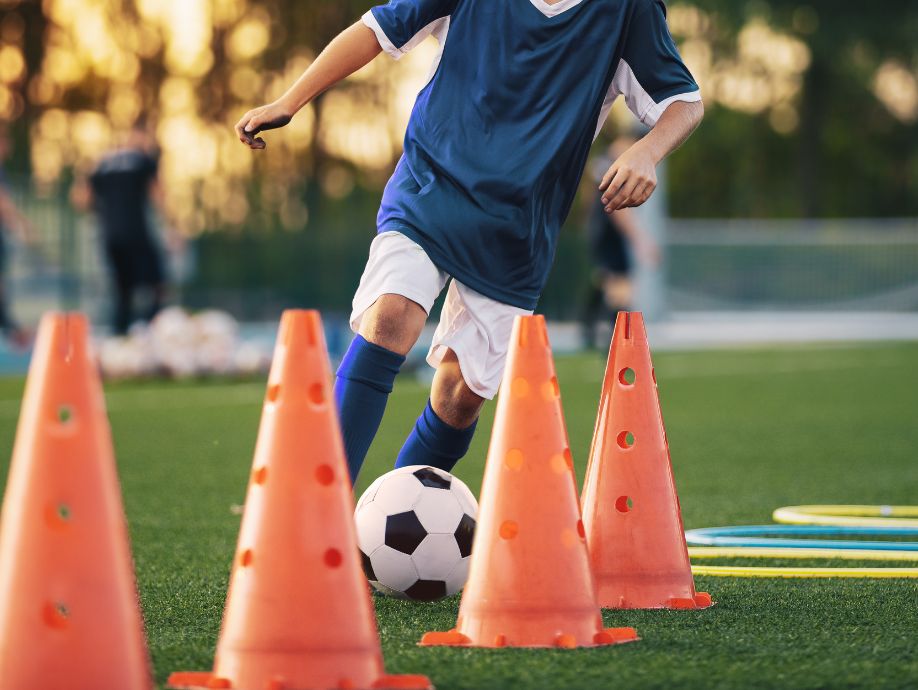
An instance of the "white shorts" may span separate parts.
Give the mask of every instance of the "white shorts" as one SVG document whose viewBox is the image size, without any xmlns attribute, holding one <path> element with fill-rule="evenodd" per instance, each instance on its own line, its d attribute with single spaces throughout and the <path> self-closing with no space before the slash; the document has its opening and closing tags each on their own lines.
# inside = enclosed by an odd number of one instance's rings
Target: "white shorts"
<svg viewBox="0 0 918 690">
<path fill-rule="evenodd" d="M 456 353 L 465 383 L 477 394 L 489 400 L 496 395 L 503 373 L 513 322 L 517 315 L 531 315 L 532 311 L 505 304 L 487 297 L 452 279 L 427 359 L 432 367 L 437 368 L 449 348 Z M 391 231 L 379 234 L 372 242 L 368 261 L 353 302 L 350 324 L 354 332 L 358 331 L 363 314 L 384 294 L 398 294 L 416 302 L 429 314 L 436 299 L 451 278 L 448 274 L 438 269 L 419 245 L 399 232 Z"/>
</svg>

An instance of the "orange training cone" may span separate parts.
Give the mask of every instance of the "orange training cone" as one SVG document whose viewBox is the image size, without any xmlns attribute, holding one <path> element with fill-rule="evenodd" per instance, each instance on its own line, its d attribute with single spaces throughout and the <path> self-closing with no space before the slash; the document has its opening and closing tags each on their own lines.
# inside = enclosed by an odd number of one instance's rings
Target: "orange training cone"
<svg viewBox="0 0 918 690">
<path fill-rule="evenodd" d="M 83 315 L 48 314 L 42 319 L 26 386 L 0 524 L 0 688 L 14 690 L 145 690 L 152 687 L 113 450 L 100 381 L 89 351 L 87 319 Z"/>
<path fill-rule="evenodd" d="M 229 688 L 243 690 L 297 690 L 339 688 L 429 688 L 431 683 L 423 676 L 385 676 L 369 588 L 361 568 L 353 519 L 354 503 L 331 391 L 329 367 L 320 317 L 316 311 L 286 311 L 282 317 L 269 380 L 222 627 L 212 673 L 173 673 L 168 685 L 183 688 Z"/>
<path fill-rule="evenodd" d="M 704 608 L 712 604 L 710 594 L 695 591 L 658 397 L 656 382 L 642 316 L 638 313 L 619 312 L 606 371 L 582 498 L 583 517 L 599 601 L 602 607 L 625 608 Z"/>
<path fill-rule="evenodd" d="M 610 644 L 638 639 L 633 628 L 603 629 L 601 614 L 596 599 L 580 517 L 573 468 L 545 323 L 543 316 L 516 317 L 486 465 L 471 564 L 455 630 L 444 633 L 427 633 L 421 645 L 464 645 L 484 647 L 572 647 Z"/>
</svg>

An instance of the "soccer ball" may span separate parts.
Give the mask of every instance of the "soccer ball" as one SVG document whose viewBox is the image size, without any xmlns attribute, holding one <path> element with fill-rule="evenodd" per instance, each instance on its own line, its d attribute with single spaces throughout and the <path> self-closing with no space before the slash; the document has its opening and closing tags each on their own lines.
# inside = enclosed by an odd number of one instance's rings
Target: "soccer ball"
<svg viewBox="0 0 918 690">
<path fill-rule="evenodd" d="M 447 472 L 428 466 L 409 466 L 392 471 L 375 480 L 358 501 L 355 518 L 363 568 L 370 583 L 378 592 L 404 599 L 432 601 L 454 594 L 461 590 L 466 581 L 477 514 L 477 501 L 465 484 Z"/>
</svg>

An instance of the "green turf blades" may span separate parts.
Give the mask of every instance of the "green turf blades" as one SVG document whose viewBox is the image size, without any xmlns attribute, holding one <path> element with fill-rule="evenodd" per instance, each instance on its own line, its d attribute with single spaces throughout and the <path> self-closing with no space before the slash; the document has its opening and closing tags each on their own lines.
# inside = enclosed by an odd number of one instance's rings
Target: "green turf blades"
<svg viewBox="0 0 918 690">
<path fill-rule="evenodd" d="M 911 503 L 918 491 L 914 462 L 918 433 L 914 420 L 918 394 L 911 373 L 918 369 L 918 344 L 865 346 L 797 347 L 774 350 L 723 350 L 707 353 L 655 353 L 654 358 L 686 527 L 764 522 L 777 505 L 814 502 Z M 426 606 L 374 597 L 387 667 L 391 672 L 429 669 L 440 690 L 598 688 L 911 687 L 918 672 L 914 635 L 918 604 L 915 585 L 904 581 L 762 581 L 698 578 L 698 588 L 717 588 L 718 604 L 700 619 L 680 612 L 606 611 L 605 626 L 637 626 L 644 639 L 640 645 L 624 645 L 613 654 L 597 651 L 420 649 L 413 644 L 425 630 L 448 629 L 455 621 L 458 597 Z M 239 519 L 231 507 L 239 504 L 249 471 L 264 385 L 259 381 L 116 384 L 106 388 L 152 658 L 159 683 L 174 668 L 207 668 L 213 655 Z M 599 357 L 577 356 L 556 361 L 574 457 L 586 457 L 595 419 L 595 395 L 604 364 Z M 427 386 L 400 379 L 357 491 L 388 468 L 427 397 Z M 0 379 L 0 441 L 11 447 L 23 380 Z M 481 433 L 456 473 L 477 492 L 487 437 Z M 481 425 L 489 427 L 493 406 L 486 406 Z"/>
</svg>

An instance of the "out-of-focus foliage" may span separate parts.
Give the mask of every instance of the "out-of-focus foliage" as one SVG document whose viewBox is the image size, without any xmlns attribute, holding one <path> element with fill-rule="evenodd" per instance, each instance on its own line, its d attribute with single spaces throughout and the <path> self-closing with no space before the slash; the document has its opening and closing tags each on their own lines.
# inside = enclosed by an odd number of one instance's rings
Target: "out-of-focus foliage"
<svg viewBox="0 0 918 690">
<path fill-rule="evenodd" d="M 705 124 L 672 163 L 674 213 L 689 216 L 909 216 L 918 214 L 918 40 L 918 5 L 912 0 L 889 0 L 872 6 L 852 0 L 815 0 L 805 3 L 782 0 L 701 0 L 694 5 L 675 3 L 670 8 L 671 26 L 691 67 L 698 73 L 709 109 Z"/>
<path fill-rule="evenodd" d="M 228 129 L 245 109 L 279 95 L 334 35 L 366 10 L 370 2 L 269 0 L 0 0 L 0 118 L 13 122 L 20 142 L 14 166 L 29 168 L 39 186 L 53 183 L 73 170 L 84 170 L 140 116 L 152 124 L 163 153 L 163 174 L 173 216 L 187 234 L 229 227 L 305 227 L 310 215 L 308 186 L 326 197 L 345 198 L 357 187 L 378 191 L 399 152 L 402 134 L 417 88 L 422 84 L 434 49 L 429 43 L 398 64 L 384 57 L 305 109 L 286 132 L 271 137 L 268 155 L 255 156 L 235 142 Z M 916 213 L 918 194 L 918 11 L 913 0 L 888 0 L 871 7 L 852 0 L 750 0 L 696 0 L 669 3 L 669 24 L 704 93 L 709 115 L 703 127 L 672 164 L 672 207 L 675 214 L 708 216 L 787 215 L 903 215 Z"/>
<path fill-rule="evenodd" d="M 315 180 L 324 196 L 342 199 L 359 183 L 372 188 L 382 186 L 388 168 L 397 156 L 413 98 L 432 58 L 433 44 L 397 63 L 380 59 L 336 89 L 305 108 L 283 134 L 272 136 L 269 155 L 254 155 L 236 142 L 230 127 L 246 109 L 276 97 L 306 69 L 320 48 L 365 10 L 369 3 L 223 0 L 45 0 L 41 3 L 0 0 L 0 116 L 16 122 L 15 130 L 28 144 L 28 165 L 38 186 L 54 183 L 71 170 L 84 172 L 108 147 L 116 145 L 133 123 L 142 118 L 153 128 L 162 153 L 161 170 L 172 215 L 186 233 L 250 225 L 300 229 L 306 225 L 310 210 L 304 201 L 304 188 Z"/>
</svg>

